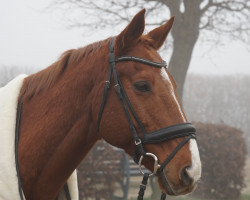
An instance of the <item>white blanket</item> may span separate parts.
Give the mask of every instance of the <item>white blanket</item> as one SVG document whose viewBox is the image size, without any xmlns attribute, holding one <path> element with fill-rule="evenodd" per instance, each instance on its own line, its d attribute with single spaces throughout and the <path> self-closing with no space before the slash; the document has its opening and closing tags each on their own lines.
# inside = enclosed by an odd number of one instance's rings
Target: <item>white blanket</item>
<svg viewBox="0 0 250 200">
<path fill-rule="evenodd" d="M 19 200 L 20 198 L 18 187 L 17 175 L 15 161 L 15 131 L 16 119 L 17 103 L 20 90 L 24 79 L 27 75 L 20 75 L 10 82 L 4 87 L 0 88 L 0 200 Z M 68 180 L 68 184 L 70 195 L 72 200 L 78 200 L 78 195 L 77 176 L 76 169 Z M 60 193 L 60 200 L 66 199 L 61 191 Z"/>
</svg>

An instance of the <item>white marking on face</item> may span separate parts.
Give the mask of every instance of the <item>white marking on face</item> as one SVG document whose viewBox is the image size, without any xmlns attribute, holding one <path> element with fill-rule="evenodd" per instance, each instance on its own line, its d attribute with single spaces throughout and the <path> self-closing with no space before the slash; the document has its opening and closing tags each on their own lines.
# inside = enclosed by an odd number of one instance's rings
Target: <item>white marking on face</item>
<svg viewBox="0 0 250 200">
<path fill-rule="evenodd" d="M 196 140 L 194 139 L 190 139 L 189 143 L 189 147 L 191 154 L 192 164 L 191 166 L 187 168 L 187 172 L 192 179 L 193 177 L 194 182 L 196 182 L 200 179 L 201 175 L 201 164 L 200 157 Z"/>
<path fill-rule="evenodd" d="M 187 172 L 189 175 L 194 181 L 194 183 L 198 181 L 200 179 L 201 175 L 201 163 L 198 148 L 197 143 L 195 139 L 190 139 L 189 143 L 189 147 L 191 155 L 192 164 L 188 169 L 187 167 Z M 184 122 L 186 122 L 186 119 L 179 103 L 175 94 L 174 88 L 171 81 L 169 76 L 164 68 L 162 68 L 161 71 L 161 75 L 164 81 L 166 81 L 170 86 L 170 92 L 172 95 L 180 112 Z"/>
<path fill-rule="evenodd" d="M 179 103 L 175 94 L 174 88 L 172 83 L 169 77 L 169 76 L 166 71 L 165 68 L 161 68 L 161 75 L 164 81 L 168 82 L 168 83 L 170 86 L 170 92 L 173 97 L 174 101 L 175 101 L 180 113 L 184 123 L 185 121 L 186 123 L 186 119 Z"/>
</svg>

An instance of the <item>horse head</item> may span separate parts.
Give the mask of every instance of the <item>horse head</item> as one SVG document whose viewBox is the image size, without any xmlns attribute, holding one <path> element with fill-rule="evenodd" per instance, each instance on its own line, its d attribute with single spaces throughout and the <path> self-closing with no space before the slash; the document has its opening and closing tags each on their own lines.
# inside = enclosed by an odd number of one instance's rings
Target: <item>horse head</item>
<svg viewBox="0 0 250 200">
<path fill-rule="evenodd" d="M 100 130 L 99 130 L 101 137 L 109 143 L 117 147 L 124 149 L 129 155 L 134 156 L 134 153 L 140 154 L 142 163 L 151 171 L 158 176 L 158 182 L 162 191 L 170 195 L 179 195 L 188 193 L 193 191 L 201 175 L 201 164 L 196 140 L 192 137 L 185 140 L 186 137 L 185 132 L 196 131 L 187 122 L 186 116 L 182 108 L 176 92 L 177 84 L 167 68 L 164 67 L 164 63 L 161 57 L 157 52 L 164 42 L 173 24 L 174 19 L 173 17 L 164 24 L 143 35 L 145 24 L 144 9 L 137 14 L 123 31 L 112 42 L 115 44 L 110 45 L 109 60 L 111 66 L 115 65 L 114 70 L 110 69 L 111 79 L 110 78 L 109 92 L 104 100 L 103 110 L 101 111 Z M 142 151 L 136 151 L 141 144 Z M 154 165 L 154 159 L 158 159 L 157 165 Z M 182 133 L 175 137 L 174 132 Z M 118 91 L 113 86 L 119 86 Z M 144 153 L 149 151 L 151 156 Z M 122 92 L 120 98 L 118 92 Z M 172 139 L 168 134 L 172 135 Z M 158 168 L 163 168 L 158 171 Z M 171 158 L 166 162 L 169 157 Z"/>
<path fill-rule="evenodd" d="M 28 76 L 24 81 L 19 96 L 19 105 L 22 105 L 22 117 L 20 123 L 18 150 L 18 160 L 23 189 L 26 199 L 55 199 L 59 190 L 95 143 L 102 138 L 112 145 L 123 149 L 138 162 L 139 166 L 144 165 L 154 174 L 158 176 L 158 182 L 162 192 L 172 195 L 186 194 L 193 191 L 201 175 L 201 165 L 195 135 L 195 128 L 187 121 L 176 92 L 177 85 L 167 69 L 166 64 L 157 52 L 164 42 L 173 24 L 174 18 L 144 35 L 145 21 L 145 9 L 136 15 L 125 29 L 117 37 L 92 44 L 82 48 L 66 51 L 59 60 L 47 68 L 35 74 Z M 106 84 L 103 92 L 103 83 Z"/>
</svg>

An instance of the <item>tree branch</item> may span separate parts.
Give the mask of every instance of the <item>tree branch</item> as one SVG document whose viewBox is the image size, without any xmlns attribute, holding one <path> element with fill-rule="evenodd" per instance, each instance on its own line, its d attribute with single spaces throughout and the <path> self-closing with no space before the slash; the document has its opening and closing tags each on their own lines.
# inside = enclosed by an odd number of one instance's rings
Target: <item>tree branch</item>
<svg viewBox="0 0 250 200">
<path fill-rule="evenodd" d="M 226 34 L 230 31 L 237 31 L 241 33 L 249 30 L 250 26 L 249 22 L 250 20 L 250 0 L 196 0 L 192 1 L 184 0 L 143 0 L 133 1 L 125 0 L 121 1 L 113 0 L 108 0 L 104 1 L 100 0 L 54 0 L 53 4 L 53 8 L 58 8 L 63 11 L 63 18 L 66 18 L 68 23 L 68 28 L 81 27 L 88 28 L 89 30 L 94 29 L 112 28 L 119 25 L 124 22 L 128 23 L 131 19 L 134 13 L 143 8 L 146 7 L 147 10 L 146 15 L 147 18 L 146 23 L 150 26 L 156 26 L 164 23 L 166 20 L 161 18 L 162 13 L 169 9 L 171 15 L 175 15 L 176 17 L 175 25 L 172 33 L 178 30 L 184 26 L 187 34 L 187 27 L 190 29 L 198 24 L 200 30 L 206 30 L 213 31 L 217 33 L 222 32 Z M 182 2 L 185 10 L 180 9 Z M 206 1 L 207 3 L 203 5 Z"/>
</svg>

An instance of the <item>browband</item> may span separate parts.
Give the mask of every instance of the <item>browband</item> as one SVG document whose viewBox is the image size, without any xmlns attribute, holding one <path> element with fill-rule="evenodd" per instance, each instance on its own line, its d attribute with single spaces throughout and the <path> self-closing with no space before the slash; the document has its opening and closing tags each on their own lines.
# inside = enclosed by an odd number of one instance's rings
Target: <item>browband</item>
<svg viewBox="0 0 250 200">
<path fill-rule="evenodd" d="M 166 61 L 161 62 L 161 63 L 148 60 L 143 58 L 132 56 L 122 56 L 117 58 L 116 57 L 115 62 L 124 61 L 132 61 L 141 63 L 155 67 L 162 68 L 160 67 L 167 68 L 167 64 Z"/>
</svg>

